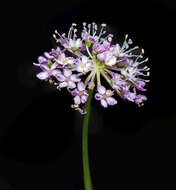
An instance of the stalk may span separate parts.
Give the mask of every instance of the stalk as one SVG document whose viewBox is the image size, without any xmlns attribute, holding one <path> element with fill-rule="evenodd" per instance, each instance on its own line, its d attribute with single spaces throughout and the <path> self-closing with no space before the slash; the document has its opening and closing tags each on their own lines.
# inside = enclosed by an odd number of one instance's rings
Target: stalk
<svg viewBox="0 0 176 190">
<path fill-rule="evenodd" d="M 89 94 L 88 100 L 85 107 L 86 108 L 86 112 L 87 112 L 84 116 L 83 122 L 82 137 L 82 151 L 83 167 L 84 184 L 84 189 L 87 190 L 93 190 L 91 178 L 89 163 L 88 150 L 88 125 L 90 116 L 91 108 L 91 102 L 92 98 L 93 90 L 89 90 L 88 94 Z"/>
</svg>

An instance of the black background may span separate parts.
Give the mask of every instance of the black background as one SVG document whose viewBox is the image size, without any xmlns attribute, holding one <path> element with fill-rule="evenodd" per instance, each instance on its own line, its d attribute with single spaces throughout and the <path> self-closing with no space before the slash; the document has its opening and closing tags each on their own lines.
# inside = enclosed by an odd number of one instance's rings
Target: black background
<svg viewBox="0 0 176 190">
<path fill-rule="evenodd" d="M 111 1 L 76 0 L 74 1 L 51 1 L 38 4 L 31 2 L 11 3 L 1 6 L 3 10 L 1 18 L 1 88 L 1 109 L 0 140 L 0 190 L 63 189 L 75 190 L 83 189 L 81 154 L 81 116 L 70 108 L 73 98 L 65 91 L 59 92 L 53 87 L 36 79 L 35 75 L 38 71 L 32 64 L 44 51 L 48 51 L 55 46 L 52 34 L 56 28 L 62 33 L 67 32 L 72 22 L 77 23 L 88 22 L 107 23 L 117 40 L 121 41 L 127 32 L 136 44 L 145 49 L 146 55 L 150 60 L 148 64 L 151 68 L 151 74 L 147 92 L 148 100 L 143 107 L 139 108 L 135 105 L 118 99 L 119 105 L 104 110 L 95 100 L 92 104 L 92 113 L 89 130 L 89 147 L 92 176 L 95 189 L 119 189 L 134 188 L 141 189 L 155 187 L 162 187 L 175 186 L 175 161 L 176 129 L 175 72 L 176 68 L 175 57 L 175 38 L 176 4 L 172 1 L 161 0 L 131 1 Z"/>
</svg>

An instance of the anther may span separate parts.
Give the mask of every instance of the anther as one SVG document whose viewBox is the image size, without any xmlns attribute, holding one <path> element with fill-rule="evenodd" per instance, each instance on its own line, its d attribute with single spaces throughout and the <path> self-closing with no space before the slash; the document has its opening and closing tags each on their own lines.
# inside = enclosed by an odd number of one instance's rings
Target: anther
<svg viewBox="0 0 176 190">
<path fill-rule="evenodd" d="M 56 32 L 54 33 L 59 34 L 57 30 L 54 31 Z"/>
<path fill-rule="evenodd" d="M 102 27 L 105 27 L 108 26 L 104 23 L 101 24 Z"/>
</svg>

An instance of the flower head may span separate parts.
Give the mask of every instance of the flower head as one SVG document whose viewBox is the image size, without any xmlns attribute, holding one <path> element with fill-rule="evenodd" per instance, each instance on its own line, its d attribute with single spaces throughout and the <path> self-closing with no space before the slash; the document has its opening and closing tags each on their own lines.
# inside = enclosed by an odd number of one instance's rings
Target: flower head
<svg viewBox="0 0 176 190">
<path fill-rule="evenodd" d="M 133 43 L 131 39 L 129 39 L 127 34 L 122 45 L 118 43 L 113 44 L 113 34 L 106 34 L 106 24 L 102 24 L 99 30 L 97 24 L 93 23 L 91 24 L 83 23 L 83 28 L 80 34 L 77 34 L 76 24 L 73 23 L 69 30 L 68 35 L 64 34 L 59 34 L 56 30 L 53 36 L 58 44 L 58 48 L 53 49 L 49 52 L 45 52 L 44 55 L 38 58 L 38 63 L 33 63 L 43 71 L 37 74 L 37 76 L 40 80 L 53 80 L 59 89 L 66 87 L 73 97 L 74 104 L 72 106 L 74 109 L 79 110 L 81 114 L 86 113 L 84 106 L 88 99 L 88 90 L 95 90 L 95 99 L 99 101 L 104 108 L 117 104 L 117 100 L 111 96 L 117 94 L 124 99 L 135 103 L 139 106 L 143 105 L 143 102 L 147 100 L 146 96 L 139 94 L 139 91 L 146 92 L 146 83 L 149 81 L 144 78 L 149 76 L 149 68 L 145 64 L 149 59 L 143 59 L 144 50 L 137 46 L 130 48 Z M 102 84 L 102 80 L 106 81 L 108 85 L 112 88 L 107 90 Z"/>
</svg>

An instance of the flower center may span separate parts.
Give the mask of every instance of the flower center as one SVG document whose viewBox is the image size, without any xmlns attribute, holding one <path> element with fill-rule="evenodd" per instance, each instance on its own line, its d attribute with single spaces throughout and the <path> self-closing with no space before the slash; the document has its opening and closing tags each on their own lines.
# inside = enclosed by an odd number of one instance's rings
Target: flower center
<svg viewBox="0 0 176 190">
<path fill-rule="evenodd" d="M 93 59 L 93 66 L 92 70 L 96 73 L 99 73 L 104 70 L 105 66 L 105 65 L 98 60 L 97 59 Z"/>
</svg>

